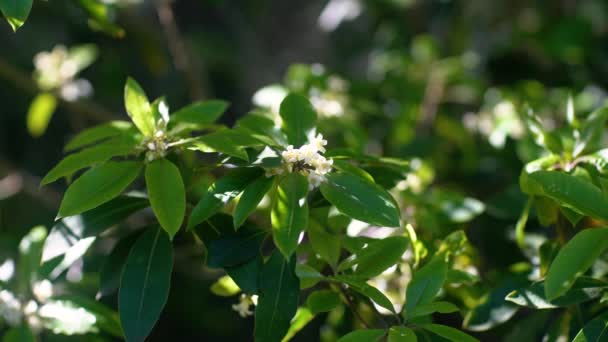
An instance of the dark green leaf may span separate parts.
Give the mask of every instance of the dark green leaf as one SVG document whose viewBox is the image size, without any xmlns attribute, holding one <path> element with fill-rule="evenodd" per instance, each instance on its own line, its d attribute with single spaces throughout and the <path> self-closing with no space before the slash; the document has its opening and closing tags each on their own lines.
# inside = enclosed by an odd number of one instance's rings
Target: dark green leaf
<svg viewBox="0 0 608 342">
<path fill-rule="evenodd" d="M 245 227 L 237 232 L 233 232 L 226 234 L 222 234 L 219 238 L 206 242 L 208 250 L 207 262 L 208 266 L 215 268 L 234 267 L 253 259 L 259 252 L 262 243 L 265 238 L 266 232 L 262 230 L 255 229 L 250 227 Z"/>
<path fill-rule="evenodd" d="M 275 251 L 262 269 L 259 280 L 260 288 L 260 293 L 255 312 L 255 329 L 254 334 L 256 342 L 273 342 L 280 341 L 289 329 L 290 323 L 296 312 L 298 303 L 299 291 L 299 281 L 295 273 L 295 256 L 288 261 L 277 251 Z"/>
<path fill-rule="evenodd" d="M 605 129 L 606 122 L 608 118 L 608 106 L 603 106 L 592 113 L 586 119 L 581 131 L 580 136 L 577 140 L 574 147 L 573 152 L 574 157 L 591 152 L 598 149 L 598 145 Z"/>
<path fill-rule="evenodd" d="M 545 282 L 545 292 L 547 299 L 553 300 L 559 297 L 568 291 L 573 284 L 577 277 L 584 273 L 608 247 L 608 228 L 589 228 L 581 231 L 577 234 L 561 249 L 548 270 Z"/>
<path fill-rule="evenodd" d="M 356 330 L 349 333 L 341 337 L 337 342 L 375 342 L 379 340 L 386 334 L 385 330 L 379 329 L 359 329 L 361 330 Z"/>
<path fill-rule="evenodd" d="M 36 342 L 36 339 L 32 331 L 28 326 L 24 324 L 18 327 L 11 328 L 7 330 L 2 339 L 2 342 Z"/>
<path fill-rule="evenodd" d="M 268 146 L 282 145 L 286 145 L 287 141 L 285 136 L 278 127 L 277 128 L 272 120 L 264 116 L 252 114 L 249 114 L 237 121 L 236 127 L 247 130 L 252 133 L 250 134 L 259 140 L 264 141 Z"/>
<path fill-rule="evenodd" d="M 573 340 L 572 342 L 600 342 L 608 340 L 608 313 L 604 312 L 597 317 L 590 321 L 586 323 L 584 327 L 580 330 Z"/>
<path fill-rule="evenodd" d="M 400 236 L 394 236 L 382 239 L 365 239 L 365 243 L 355 250 L 353 250 L 354 254 L 354 258 L 347 260 L 339 266 L 338 270 L 343 270 L 347 268 L 354 267 L 354 275 L 363 278 L 371 278 L 381 273 L 385 270 L 399 262 L 408 245 L 408 238 Z"/>
<path fill-rule="evenodd" d="M 156 129 L 156 124 L 149 101 L 144 91 L 138 83 L 133 79 L 129 77 L 125 85 L 124 92 L 124 98 L 126 111 L 137 128 L 146 136 L 152 136 Z"/>
<path fill-rule="evenodd" d="M 143 341 L 150 332 L 158 319 L 168 298 L 173 262 L 173 254 L 172 247 L 169 237 L 160 227 L 156 228 L 150 227 L 137 241 L 130 252 L 123 272 L 119 294 L 119 310 L 122 327 L 127 341 Z"/>
<path fill-rule="evenodd" d="M 259 177 L 248 185 L 244 190 L 235 208 L 233 219 L 235 229 L 238 229 L 242 225 L 252 212 L 254 212 L 258 205 L 262 200 L 265 195 L 270 189 L 274 181 L 273 177 L 267 177 L 263 175 Z"/>
<path fill-rule="evenodd" d="M 336 236 L 331 234 L 314 219 L 310 219 L 307 231 L 307 234 L 314 252 L 318 254 L 321 258 L 329 263 L 333 267 L 335 267 L 339 260 L 341 249 L 341 244 L 340 239 Z"/>
<path fill-rule="evenodd" d="M 245 147 L 261 146 L 265 145 L 260 141 L 250 136 L 247 132 L 235 129 L 223 129 L 200 137 L 190 148 L 202 151 L 203 152 L 218 152 L 247 161 L 249 160 Z"/>
<path fill-rule="evenodd" d="M 424 324 L 420 326 L 423 327 L 422 328 L 440 336 L 454 342 L 478 342 L 478 340 L 467 334 L 461 331 L 451 327 L 443 325 L 435 324 Z"/>
<path fill-rule="evenodd" d="M 141 170 L 141 164 L 138 162 L 108 162 L 99 166 L 90 169 L 69 186 L 65 194 L 59 210 L 59 216 L 63 217 L 75 215 L 94 208 L 116 197 L 129 185 L 136 179 Z"/>
<path fill-rule="evenodd" d="M 273 230 L 273 237 L 276 245 L 286 258 L 290 257 L 297 247 L 300 234 L 305 230 L 308 225 L 308 205 L 306 199 L 308 191 L 308 183 L 305 177 L 298 173 L 291 173 L 281 180 L 278 187 L 275 201 L 271 214 L 271 219 Z"/>
<path fill-rule="evenodd" d="M 421 304 L 416 307 L 412 312 L 408 314 L 409 319 L 410 318 L 429 315 L 433 313 L 451 313 L 459 311 L 458 307 L 451 303 L 442 301 L 436 301 L 438 302 L 433 302 L 425 304 Z"/>
<path fill-rule="evenodd" d="M 238 265 L 233 267 L 225 267 L 226 271 L 243 292 L 250 294 L 254 294 L 258 293 L 259 286 L 258 285 L 259 274 L 260 274 L 263 264 L 262 257 L 258 254 L 255 258 L 243 264 Z"/>
<path fill-rule="evenodd" d="M 112 294 L 119 288 L 123 270 L 130 251 L 140 235 L 140 232 L 136 232 L 119 241 L 113 248 L 109 255 L 105 259 L 99 273 L 99 292 L 102 296 L 106 296 Z"/>
<path fill-rule="evenodd" d="M 308 136 L 315 128 L 317 116 L 312 106 L 307 98 L 301 95 L 291 93 L 285 97 L 280 106 L 280 115 L 282 119 L 282 128 L 287 136 L 289 143 L 297 147 L 307 143 L 308 141 Z"/>
<path fill-rule="evenodd" d="M 403 326 L 392 326 L 389 330 L 387 342 L 417 342 L 417 337 L 413 330 Z"/>
<path fill-rule="evenodd" d="M 442 256 L 438 255 L 421 268 L 414 272 L 412 279 L 407 287 L 406 294 L 405 315 L 409 315 L 410 312 L 414 312 L 417 307 L 432 302 L 435 297 L 442 287 L 446 279 L 448 269 L 447 264 Z"/>
<path fill-rule="evenodd" d="M 172 239 L 179 229 L 183 221 L 186 207 L 186 197 L 184 184 L 179 170 L 173 163 L 164 158 L 153 161 L 146 166 L 145 177 L 150 199 L 150 203 L 159 222 Z"/>
<path fill-rule="evenodd" d="M 300 280 L 301 289 L 309 288 L 315 285 L 320 281 L 324 279 L 324 276 L 316 269 L 309 265 L 305 264 L 297 264 L 295 270 L 297 276 Z"/>
<path fill-rule="evenodd" d="M 386 191 L 377 185 L 352 174 L 344 173 L 332 173 L 327 176 L 327 181 L 322 184 L 320 188 L 323 196 L 341 212 L 355 219 L 369 223 L 373 225 L 395 227 L 400 225 L 400 215 L 398 207 L 391 195 Z"/>
<path fill-rule="evenodd" d="M 89 128 L 82 131 L 70 140 L 63 150 L 68 151 L 72 151 L 106 139 L 129 133 L 133 133 L 133 126 L 130 122 L 124 121 L 112 121 L 107 123 Z"/>
<path fill-rule="evenodd" d="M 210 186 L 207 191 L 192 211 L 191 215 L 188 222 L 188 230 L 206 220 L 222 208 L 226 204 L 240 194 L 247 185 L 254 179 L 258 177 L 262 174 L 262 170 L 255 168 L 244 168 L 233 170 Z"/>
<path fill-rule="evenodd" d="M 339 305 L 340 305 L 341 301 L 339 294 L 333 291 L 329 290 L 320 290 L 311 293 L 307 299 L 306 305 L 310 310 L 313 314 L 324 312 L 328 312 L 332 310 Z"/>
</svg>

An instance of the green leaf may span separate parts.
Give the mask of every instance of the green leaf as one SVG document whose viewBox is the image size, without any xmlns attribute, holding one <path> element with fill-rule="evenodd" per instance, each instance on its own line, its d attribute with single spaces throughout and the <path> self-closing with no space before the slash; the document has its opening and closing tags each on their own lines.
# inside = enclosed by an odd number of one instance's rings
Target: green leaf
<svg viewBox="0 0 608 342">
<path fill-rule="evenodd" d="M 29 14 L 32 7 L 33 0 L 0 0 L 0 9 L 4 15 L 6 19 L 12 28 L 14 32 L 23 25 Z"/>
<path fill-rule="evenodd" d="M 608 247 L 608 228 L 592 228 L 583 230 L 578 233 L 561 249 L 548 270 L 545 282 L 545 291 L 547 299 L 553 300 L 562 295 L 570 289 L 577 277 L 584 273 Z"/>
<path fill-rule="evenodd" d="M 258 293 L 259 288 L 258 283 L 259 275 L 261 271 L 263 264 L 262 257 L 258 254 L 255 258 L 243 264 L 237 266 L 231 267 L 225 267 L 225 270 L 228 274 L 239 287 L 242 291 L 249 294 L 253 294 Z"/>
<path fill-rule="evenodd" d="M 59 211 L 59 216 L 63 217 L 75 215 L 94 208 L 116 197 L 130 184 L 136 179 L 141 170 L 141 164 L 138 162 L 109 162 L 93 168 L 86 172 L 74 182 L 70 186 L 67 190 L 61 203 Z"/>
<path fill-rule="evenodd" d="M 331 234 L 315 220 L 311 219 L 307 230 L 307 234 L 313 251 L 318 254 L 321 258 L 329 263 L 334 268 L 338 262 L 341 250 L 341 242 L 338 237 Z"/>
<path fill-rule="evenodd" d="M 422 328 L 440 336 L 454 342 L 478 342 L 477 339 L 461 331 L 451 327 L 443 325 L 435 324 L 422 324 L 421 326 Z"/>
<path fill-rule="evenodd" d="M 299 294 L 299 281 L 295 273 L 295 256 L 288 261 L 276 250 L 267 262 L 263 267 L 259 280 L 260 288 L 260 293 L 255 312 L 255 327 L 254 334 L 256 342 L 272 342 L 279 341 L 284 337 L 290 326 L 290 322 L 296 313 Z"/>
<path fill-rule="evenodd" d="M 204 152 L 218 152 L 247 161 L 249 160 L 249 158 L 245 147 L 261 146 L 265 145 L 262 142 L 252 137 L 246 132 L 235 129 L 224 129 L 208 134 L 197 139 L 190 148 Z"/>
<path fill-rule="evenodd" d="M 600 342 L 608 340 L 608 313 L 605 312 L 600 315 L 592 320 L 586 323 L 584 327 L 579 331 L 575 337 L 572 342 Z"/>
<path fill-rule="evenodd" d="M 345 275 L 339 275 L 329 279 L 331 280 L 344 283 L 348 285 L 355 291 L 369 298 L 377 304 L 381 306 L 394 313 L 396 313 L 392 303 L 384 294 L 374 287 L 368 284 L 363 280 L 359 278 L 351 276 Z"/>
<path fill-rule="evenodd" d="M 172 114 L 170 118 L 170 124 L 183 123 L 194 124 L 198 126 L 203 126 L 214 123 L 226 110 L 229 105 L 227 102 L 219 100 L 209 100 L 205 101 L 199 101 L 182 108 Z"/>
<path fill-rule="evenodd" d="M 222 276 L 210 287 L 210 291 L 216 295 L 225 297 L 229 297 L 237 294 L 242 290 L 238 286 L 232 279 L 230 276 Z"/>
<path fill-rule="evenodd" d="M 135 133 L 133 125 L 129 122 L 125 121 L 112 121 L 107 123 L 89 128 L 82 131 L 70 140 L 63 150 L 68 151 L 72 151 L 104 140 L 122 135 L 127 135 L 127 133 Z"/>
<path fill-rule="evenodd" d="M 41 93 L 36 96 L 30 105 L 26 120 L 29 133 L 34 137 L 39 137 L 44 134 L 57 105 L 57 100 L 54 95 L 47 93 Z M 1 3 L 4 0 L 0 0 Z"/>
<path fill-rule="evenodd" d="M 150 103 L 144 91 L 138 83 L 133 79 L 129 77 L 125 85 L 124 92 L 125 107 L 128 114 L 135 125 L 140 131 L 140 132 L 146 136 L 152 136 L 156 129 L 156 123 L 154 120 Z"/>
<path fill-rule="evenodd" d="M 418 306 L 432 302 L 435 297 L 442 287 L 446 279 L 448 267 L 447 264 L 442 256 L 438 255 L 421 268 L 414 272 L 412 279 L 408 285 L 406 292 L 406 301 L 404 314 L 407 315 L 415 310 Z"/>
<path fill-rule="evenodd" d="M 441 301 L 436 301 L 438 302 L 433 302 L 425 304 L 421 304 L 416 307 L 412 312 L 408 314 L 409 319 L 410 318 L 429 315 L 436 312 L 441 313 L 451 313 L 459 311 L 459 308 L 453 304 L 449 302 Z"/>
<path fill-rule="evenodd" d="M 551 301 L 547 300 L 545 296 L 545 282 L 537 282 L 526 288 L 511 292 L 505 299 L 518 305 L 538 309 L 549 309 L 561 307 L 567 307 L 571 305 L 589 301 L 599 297 L 604 289 L 608 287 L 608 283 L 589 277 L 579 277 L 574 283 L 570 289 L 563 295 Z"/>
<path fill-rule="evenodd" d="M 591 183 L 577 177 L 569 175 L 565 173 L 556 171 L 538 171 L 528 174 L 524 171 L 520 179 L 521 187 L 523 191 L 533 195 L 547 196 L 562 205 L 594 218 L 608 221 L 608 197 L 598 188 Z"/>
<path fill-rule="evenodd" d="M 281 146 L 287 145 L 287 139 L 281 130 L 277 127 L 275 125 L 274 121 L 264 116 L 252 114 L 248 114 L 236 122 L 236 127 L 250 132 L 252 136 L 259 140 L 264 141 L 267 145 L 272 146 L 280 145 Z"/>
<path fill-rule="evenodd" d="M 298 147 L 308 142 L 308 135 L 315 129 L 317 116 L 312 106 L 307 98 L 301 95 L 293 93 L 289 93 L 281 103 L 279 112 L 282 119 L 282 129 L 287 136 L 288 142 L 296 147 Z"/>
<path fill-rule="evenodd" d="M 36 342 L 35 336 L 32 331 L 28 326 L 24 324 L 18 327 L 11 328 L 7 330 L 2 339 L 2 342 Z"/>
<path fill-rule="evenodd" d="M 307 308 L 303 307 L 299 307 L 297 311 L 295 317 L 292 319 L 290 327 L 287 333 L 281 342 L 285 342 L 289 341 L 314 318 L 314 314 Z"/>
<path fill-rule="evenodd" d="M 164 158 L 153 161 L 146 166 L 145 177 L 151 205 L 156 216 L 163 229 L 167 232 L 172 239 L 179 230 L 184 218 L 186 206 L 186 197 L 184 184 L 179 170 L 173 163 Z"/>
<path fill-rule="evenodd" d="M 297 276 L 300 280 L 300 285 L 301 289 L 309 288 L 315 285 L 320 281 L 324 279 L 324 276 L 316 269 L 309 265 L 305 264 L 297 264 L 295 270 Z"/>
<path fill-rule="evenodd" d="M 17 284 L 19 293 L 23 296 L 29 295 L 30 288 L 36 280 L 37 281 L 44 243 L 47 236 L 47 229 L 43 226 L 36 226 L 30 230 L 30 232 L 23 237 L 19 244 L 19 264 L 17 268 Z"/>
<path fill-rule="evenodd" d="M 275 178 L 262 175 L 248 185 L 244 190 L 234 210 L 233 221 L 235 229 L 238 229 L 255 210 L 267 192 L 269 191 L 273 184 Z"/>
<path fill-rule="evenodd" d="M 209 267 L 216 268 L 232 267 L 237 266 L 254 258 L 259 252 L 262 243 L 266 236 L 266 232 L 262 230 L 254 229 L 250 227 L 245 227 L 237 232 L 233 231 L 227 234 L 223 234 L 218 238 L 205 243 L 208 249 L 207 263 Z M 207 223 L 212 224 L 210 219 Z"/>
<path fill-rule="evenodd" d="M 62 177 L 69 177 L 77 171 L 81 169 L 105 162 L 111 158 L 117 156 L 123 156 L 133 153 L 136 146 L 135 142 L 117 141 L 108 141 L 108 142 L 95 146 L 80 151 L 69 155 L 59 162 L 54 168 L 49 171 L 41 181 L 41 185 L 45 185 L 55 181 Z"/>
<path fill-rule="evenodd" d="M 389 330 L 387 342 L 417 342 L 417 337 L 413 330 L 403 326 L 392 326 Z"/>
<path fill-rule="evenodd" d="M 131 250 L 124 268 L 120 288 L 118 305 L 122 327 L 127 341 L 143 341 L 150 332 L 158 319 L 168 298 L 173 262 L 173 254 L 171 242 L 168 235 L 160 228 L 154 228 L 150 227 L 137 241 Z"/>
<path fill-rule="evenodd" d="M 301 232 L 305 230 L 308 224 L 308 206 L 306 198 L 308 191 L 308 183 L 305 177 L 298 173 L 291 173 L 282 179 L 278 186 L 275 202 L 272 209 L 271 216 L 271 221 L 273 229 L 273 237 L 276 245 L 286 258 L 290 257 L 292 253 L 296 250 Z"/>
<path fill-rule="evenodd" d="M 575 144 L 573 151 L 573 158 L 593 151 L 599 149 L 598 144 L 599 144 L 603 133 L 605 129 L 606 122 L 608 119 L 608 106 L 604 106 L 591 113 L 585 121 L 580 134 Z"/>
<path fill-rule="evenodd" d="M 399 226 L 400 222 L 400 216 L 399 209 L 395 201 L 389 193 L 377 185 L 352 174 L 344 173 L 331 173 L 327 175 L 327 181 L 322 184 L 320 188 L 323 196 L 341 212 L 355 219 L 375 225 L 393 227 Z"/>
<path fill-rule="evenodd" d="M 130 251 L 141 234 L 138 231 L 120 240 L 113 248 L 109 255 L 105 258 L 99 273 L 99 292 L 103 297 L 114 293 L 119 287 L 123 270 Z"/>
<path fill-rule="evenodd" d="M 314 315 L 315 314 L 323 312 L 328 312 L 332 310 L 339 305 L 340 305 L 341 301 L 340 296 L 336 292 L 329 290 L 320 290 L 311 293 L 307 299 L 306 305 Z"/>
<path fill-rule="evenodd" d="M 379 329 L 359 329 L 361 330 L 356 330 L 349 333 L 341 337 L 337 342 L 375 342 L 379 340 L 386 334 L 385 330 Z"/>
<path fill-rule="evenodd" d="M 355 254 L 353 258 L 341 264 L 338 269 L 343 270 L 352 267 L 356 268 L 353 275 L 368 279 L 380 274 L 385 270 L 399 262 L 408 245 L 408 238 L 400 236 L 393 236 L 382 239 L 365 239 L 365 243 L 355 250 L 353 250 Z"/>
<path fill-rule="evenodd" d="M 206 220 L 222 208 L 226 204 L 240 194 L 247 185 L 254 179 L 258 177 L 262 174 L 262 170 L 257 168 L 243 168 L 233 170 L 210 186 L 207 191 L 192 211 L 188 223 L 188 230 Z"/>
</svg>

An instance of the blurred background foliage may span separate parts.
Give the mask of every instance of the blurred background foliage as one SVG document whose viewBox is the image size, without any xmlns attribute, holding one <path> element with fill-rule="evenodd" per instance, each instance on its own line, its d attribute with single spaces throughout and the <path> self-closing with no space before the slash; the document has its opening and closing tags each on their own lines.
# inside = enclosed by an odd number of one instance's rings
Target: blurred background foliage
<svg viewBox="0 0 608 342">
<path fill-rule="evenodd" d="M 404 220 L 411 223 L 428 250 L 438 249 L 432 244 L 458 229 L 465 229 L 469 242 L 457 262 L 475 285 L 454 287 L 446 294 L 466 308 L 463 326 L 483 341 L 539 340 L 538 332 L 553 321 L 548 313 L 520 309 L 504 301 L 505 294 L 524 284 L 530 265 L 514 241 L 514 226 L 526 202 L 517 182 L 522 166 L 543 153 L 525 129 L 523 105 L 530 106 L 548 128 L 561 127 L 566 120 L 566 101 L 571 95 L 576 113 L 588 113 L 605 102 L 608 80 L 608 3 L 602 0 L 518 1 L 315 0 L 287 1 L 52 0 L 35 2 L 28 21 L 15 33 L 3 22 L 0 34 L 0 260 L 14 260 L 20 239 L 35 225 L 51 226 L 65 186 L 60 184 L 39 188 L 39 179 L 61 158 L 63 144 L 79 130 L 107 120 L 124 117 L 122 87 L 128 74 L 139 81 L 153 98 L 163 94 L 175 109 L 198 99 L 223 99 L 232 103 L 222 121 L 229 126 L 248 111 L 256 110 L 272 117 L 288 90 L 307 94 L 321 117 L 320 129 L 333 147 L 347 147 L 356 151 L 410 160 L 409 168 L 375 180 L 396 189 L 404 209 Z M 231 308 L 239 299 L 214 295 L 208 289 L 221 274 L 204 266 L 199 251 L 177 240 L 175 269 L 169 302 L 150 340 L 159 342 L 178 337 L 185 341 L 249 341 L 254 320 L 241 318 Z M 102 259 L 116 239 L 103 239 L 55 285 L 55 291 L 75 291 L 94 298 Z M 354 319 L 348 311 L 335 310 L 307 325 L 294 341 L 331 341 L 352 329 Z M 393 274 L 377 279 L 376 287 L 403 300 L 401 271 L 392 269 Z M 106 340 L 103 335 L 65 337 L 48 333 L 44 340 Z M 458 313 L 440 316 L 440 322 L 458 327 L 463 323 Z M 145 222 L 151 214 L 145 212 L 130 221 Z M 543 230 L 539 223 L 530 222 L 528 231 Z M 102 300 L 112 306 L 116 298 L 109 295 Z"/>
</svg>

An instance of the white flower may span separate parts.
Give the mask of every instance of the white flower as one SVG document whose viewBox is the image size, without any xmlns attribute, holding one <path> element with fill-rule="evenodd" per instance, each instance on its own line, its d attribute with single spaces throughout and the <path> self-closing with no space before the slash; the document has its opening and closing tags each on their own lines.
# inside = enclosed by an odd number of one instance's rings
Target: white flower
<svg viewBox="0 0 608 342">
<path fill-rule="evenodd" d="M 308 174 L 309 190 L 312 190 L 317 187 L 320 186 L 321 183 L 325 181 L 325 176 L 321 174 L 314 172 L 312 172 Z"/>
<path fill-rule="evenodd" d="M 297 150 L 293 148 L 293 145 L 289 145 L 286 150 L 281 153 L 281 155 L 286 162 L 291 163 L 298 161 L 300 152 L 298 148 Z"/>
<path fill-rule="evenodd" d="M 309 184 L 309 189 L 311 190 L 317 187 L 326 180 L 325 175 L 331 171 L 333 164 L 333 160 L 325 158 L 321 153 L 326 151 L 325 147 L 328 143 L 323 138 L 322 134 L 318 134 L 309 136 L 309 143 L 303 145 L 296 149 L 293 145 L 290 145 L 280 154 L 283 159 L 283 164 L 282 168 L 275 168 L 266 170 L 266 176 L 269 177 L 280 174 L 286 171 L 290 173 L 296 171 L 307 177 Z"/>
<path fill-rule="evenodd" d="M 232 309 L 236 311 L 241 317 L 245 318 L 245 317 L 253 315 L 253 311 L 249 308 L 253 305 L 257 305 L 257 297 L 256 295 L 250 296 L 245 294 L 241 294 L 239 303 L 238 304 L 234 304 L 232 305 Z"/>
<path fill-rule="evenodd" d="M 45 279 L 35 284 L 34 285 L 32 290 L 34 295 L 40 302 L 44 302 L 50 298 L 53 294 L 53 288 L 52 284 L 49 280 Z"/>
<path fill-rule="evenodd" d="M 315 136 L 310 138 L 309 141 L 309 145 L 313 146 L 313 148 L 317 151 L 324 153 L 326 151 L 325 147 L 323 147 L 327 145 L 327 141 L 323 139 L 323 135 L 322 134 L 318 134 Z"/>
</svg>

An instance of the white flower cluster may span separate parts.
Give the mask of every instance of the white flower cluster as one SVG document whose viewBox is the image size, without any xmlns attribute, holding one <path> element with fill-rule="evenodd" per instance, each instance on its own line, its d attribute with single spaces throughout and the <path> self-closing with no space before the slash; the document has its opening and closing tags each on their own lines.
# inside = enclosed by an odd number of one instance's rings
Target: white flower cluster
<svg viewBox="0 0 608 342">
<path fill-rule="evenodd" d="M 169 147 L 169 138 L 166 133 L 166 128 L 168 124 L 169 120 L 169 109 L 164 101 L 160 101 L 158 105 L 158 111 L 161 116 L 158 121 L 156 125 L 156 130 L 154 136 L 144 141 L 145 148 L 149 151 L 146 154 L 146 160 L 151 161 L 161 158 L 165 156 Z"/>
<path fill-rule="evenodd" d="M 74 79 L 81 68 L 75 57 L 71 55 L 65 46 L 61 45 L 56 45 L 51 52 L 44 51 L 37 54 L 34 58 L 34 64 L 36 69 L 35 76 L 39 86 L 45 90 L 58 89 L 61 97 L 67 101 L 76 101 L 78 98 L 90 96 L 93 90 L 90 82 L 84 79 Z"/>
<path fill-rule="evenodd" d="M 319 186 L 326 179 L 325 175 L 332 170 L 333 160 L 325 158 L 322 154 L 326 151 L 325 146 L 327 145 L 327 141 L 323 139 L 323 135 L 319 134 L 318 135 L 309 137 L 309 143 L 295 149 L 293 145 L 289 145 L 286 150 L 281 153 L 283 160 L 283 168 L 268 169 L 267 176 L 281 174 L 285 171 L 290 172 L 299 172 L 308 178 L 309 188 L 311 190 Z"/>
<path fill-rule="evenodd" d="M 16 326 L 20 324 L 22 317 L 21 302 L 10 292 L 6 290 L 2 290 L 0 293 L 0 317 L 10 326 Z"/>
<path fill-rule="evenodd" d="M 253 311 L 249 308 L 253 305 L 253 306 L 257 305 L 257 301 L 258 297 L 257 295 L 251 295 L 241 294 L 239 304 L 232 304 L 232 309 L 236 311 L 242 318 L 253 315 Z"/>
</svg>

